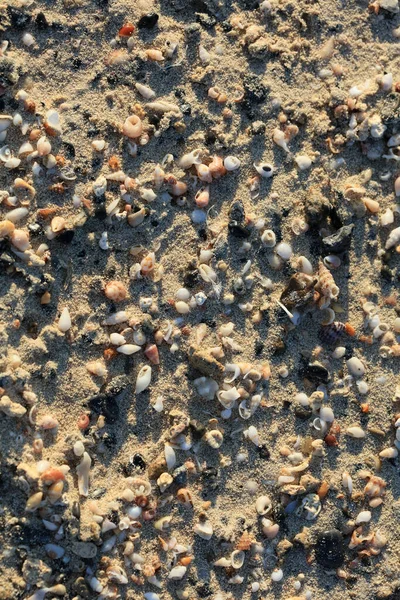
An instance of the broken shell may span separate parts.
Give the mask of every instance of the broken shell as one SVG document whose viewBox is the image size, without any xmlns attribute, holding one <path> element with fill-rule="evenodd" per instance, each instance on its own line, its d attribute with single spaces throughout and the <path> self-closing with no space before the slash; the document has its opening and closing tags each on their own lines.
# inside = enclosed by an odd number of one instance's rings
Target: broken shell
<svg viewBox="0 0 400 600">
<path fill-rule="evenodd" d="M 13 117 L 9 115 L 3 115 L 5 114 L 1 115 L 0 116 L 0 133 L 4 132 L 9 127 L 13 120 Z"/>
<path fill-rule="evenodd" d="M 186 170 L 190 168 L 194 165 L 202 164 L 201 163 L 201 153 L 202 153 L 201 149 L 195 149 L 192 151 L 182 156 L 178 163 L 178 164 L 182 169 Z"/>
<path fill-rule="evenodd" d="M 224 159 L 224 166 L 227 171 L 232 171 L 237 170 L 240 166 L 240 161 L 237 157 L 233 156 L 229 156 Z"/>
<path fill-rule="evenodd" d="M 261 238 L 261 240 L 264 245 L 269 248 L 275 247 L 276 243 L 276 237 L 275 233 L 271 230 L 266 230 L 262 233 Z"/>
<path fill-rule="evenodd" d="M 138 394 L 142 392 L 147 389 L 150 384 L 152 371 L 151 366 L 146 365 L 141 368 L 139 372 L 137 377 L 135 389 L 135 393 Z"/>
<path fill-rule="evenodd" d="M 245 554 L 243 550 L 236 550 L 232 552 L 231 557 L 231 565 L 234 569 L 238 570 L 239 569 L 243 566 L 245 557 Z"/>
<path fill-rule="evenodd" d="M 44 136 L 43 136 L 38 140 L 37 145 L 37 149 L 39 156 L 46 156 L 50 154 L 52 148 L 50 143 L 46 137 Z"/>
<path fill-rule="evenodd" d="M 264 495 L 257 498 L 256 503 L 256 510 L 258 514 L 262 516 L 268 514 L 272 509 L 272 502 L 269 496 Z"/>
<path fill-rule="evenodd" d="M 204 437 L 209 446 L 213 447 L 211 448 L 217 449 L 221 447 L 224 440 L 222 432 L 218 430 L 211 430 L 206 433 Z"/>
<path fill-rule="evenodd" d="M 208 540 L 210 540 L 213 534 L 213 529 L 212 525 L 210 521 L 203 521 L 205 522 L 197 523 L 194 527 L 194 533 L 203 539 Z"/>
<path fill-rule="evenodd" d="M 382 458 L 388 458 L 392 459 L 397 458 L 398 454 L 398 449 L 394 447 L 390 447 L 392 448 L 387 448 L 383 450 L 379 453 L 379 456 Z"/>
<path fill-rule="evenodd" d="M 260 163 L 258 164 L 254 163 L 254 167 L 258 173 L 260 175 L 265 178 L 270 178 L 275 174 L 277 170 L 274 166 L 269 163 Z"/>
<path fill-rule="evenodd" d="M 125 120 L 123 127 L 123 134 L 129 138 L 134 139 L 140 137 L 143 131 L 143 125 L 141 119 L 136 115 L 132 115 Z"/>
<path fill-rule="evenodd" d="M 273 132 L 273 141 L 279 146 L 285 150 L 285 152 L 289 153 L 290 151 L 287 145 L 287 139 L 285 133 L 279 129 L 275 128 Z"/>
<path fill-rule="evenodd" d="M 121 282 L 117 281 L 111 281 L 106 284 L 104 292 L 106 297 L 115 302 L 120 302 L 126 299 L 127 291 L 125 287 Z"/>
<path fill-rule="evenodd" d="M 11 234 L 10 238 L 12 243 L 14 247 L 23 252 L 30 248 L 29 236 L 24 230 L 15 229 Z"/>
</svg>

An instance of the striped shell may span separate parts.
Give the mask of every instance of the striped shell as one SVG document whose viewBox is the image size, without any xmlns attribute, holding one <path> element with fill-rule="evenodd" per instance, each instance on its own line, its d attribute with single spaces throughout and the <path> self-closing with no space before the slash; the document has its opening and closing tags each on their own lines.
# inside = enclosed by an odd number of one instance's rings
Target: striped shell
<svg viewBox="0 0 400 600">
<path fill-rule="evenodd" d="M 318 288 L 323 296 L 330 299 L 336 299 L 339 293 L 339 289 L 331 273 L 321 261 L 319 267 L 318 278 L 319 276 L 318 284 Z"/>
<path fill-rule="evenodd" d="M 342 336 L 345 332 L 346 328 L 345 324 L 341 322 L 335 321 L 329 325 L 321 327 L 319 334 L 319 339 L 324 343 L 328 345 L 334 345 Z"/>
</svg>

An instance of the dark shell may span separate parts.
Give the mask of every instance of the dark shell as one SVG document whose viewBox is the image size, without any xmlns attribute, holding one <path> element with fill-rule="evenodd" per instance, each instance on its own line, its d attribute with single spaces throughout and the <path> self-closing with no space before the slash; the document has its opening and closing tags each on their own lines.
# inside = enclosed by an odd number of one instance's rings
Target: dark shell
<svg viewBox="0 0 400 600">
<path fill-rule="evenodd" d="M 339 567 L 343 564 L 345 558 L 343 537 L 340 531 L 334 529 L 321 532 L 318 536 L 315 548 L 315 556 L 316 560 L 320 565 L 329 569 L 335 569 Z"/>
<path fill-rule="evenodd" d="M 342 227 L 337 231 L 333 234 L 329 236 L 322 239 L 322 245 L 324 250 L 335 253 L 338 252 L 342 252 L 349 247 L 351 241 L 352 231 L 355 225 L 351 224 Z"/>
<path fill-rule="evenodd" d="M 324 366 L 317 362 L 309 364 L 303 369 L 301 371 L 301 375 L 316 384 L 324 383 L 324 384 L 328 383 L 329 379 L 329 372 Z"/>
<path fill-rule="evenodd" d="M 287 286 L 282 293 L 280 300 L 289 310 L 296 308 L 303 308 L 307 305 L 312 303 L 314 298 L 314 287 L 317 281 L 316 279 L 302 273 L 297 273 L 292 275 Z"/>
<path fill-rule="evenodd" d="M 333 345 L 342 337 L 345 332 L 346 328 L 344 323 L 340 322 L 334 322 L 329 325 L 321 327 L 319 334 L 319 338 L 324 344 L 329 345 Z"/>
</svg>

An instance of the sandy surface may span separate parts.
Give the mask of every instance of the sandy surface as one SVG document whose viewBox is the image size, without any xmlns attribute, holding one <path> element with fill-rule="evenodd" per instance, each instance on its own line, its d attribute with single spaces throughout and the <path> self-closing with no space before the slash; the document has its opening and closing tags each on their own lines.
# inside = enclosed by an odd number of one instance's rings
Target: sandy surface
<svg viewBox="0 0 400 600">
<path fill-rule="evenodd" d="M 95 575 L 105 597 L 138 598 L 151 591 L 163 598 L 327 598 L 339 593 L 342 598 L 398 598 L 400 593 L 399 494 L 398 459 L 377 459 L 382 449 L 393 447 L 396 386 L 399 382 L 399 357 L 381 358 L 382 340 L 372 339 L 362 304 L 373 301 L 392 332 L 398 309 L 399 254 L 395 247 L 384 253 L 389 232 L 400 225 L 394 190 L 398 162 L 384 158 L 389 138 L 398 132 L 399 94 L 395 91 L 400 72 L 398 41 L 399 15 L 362 1 L 274 2 L 266 14 L 253 3 L 93 1 L 35 2 L 26 6 L 0 1 L 0 39 L 10 42 L 0 59 L 1 113 L 21 116 L 28 129 L 10 125 L 5 142 L 15 154 L 36 127 L 44 134 L 43 119 L 49 109 L 59 111 L 62 134 L 48 137 L 59 165 L 48 171 L 40 158 L 24 158 L 16 170 L 0 167 L 0 188 L 11 195 L 16 176 L 34 184 L 35 196 L 16 194 L 30 213 L 15 226 L 29 232 L 33 250 L 45 242 L 49 248 L 44 266 L 35 266 L 12 252 L 9 238 L 0 241 L 0 382 L 4 394 L 28 410 L 21 418 L 0 413 L 1 453 L 1 528 L 0 599 L 30 598 L 36 590 L 62 584 L 46 597 L 98 598 L 89 583 Z M 139 533 L 124 529 L 109 553 L 101 545 L 115 533 L 102 533 L 93 519 L 93 498 L 102 517 L 118 524 L 128 505 L 121 500 L 125 476 L 136 474 L 130 458 L 140 452 L 147 465 L 141 477 L 148 478 L 148 465 L 163 453 L 174 409 L 225 435 L 221 448 L 214 449 L 185 429 L 191 448 L 176 451 L 177 467 L 195 461 L 185 484 L 174 483 L 161 496 L 170 499 L 162 507 L 157 482 L 152 480 L 152 506 L 158 504 L 156 519 L 171 514 L 170 528 L 161 534 L 151 521 L 143 521 Z M 354 223 L 350 246 L 340 253 L 341 265 L 332 272 L 340 292 L 335 304 L 335 320 L 353 325 L 356 335 L 341 337 L 335 345 L 347 347 L 344 358 L 332 359 L 333 346 L 319 340 L 323 312 L 310 305 L 295 328 L 277 303 L 302 255 L 308 258 L 317 274 L 319 260 L 326 256 L 320 238 L 349 223 Z M 275 484 L 283 468 L 292 466 L 284 448 L 298 448 L 309 461 L 311 440 L 320 437 L 312 424 L 319 412 L 299 419 L 296 393 L 312 394 L 318 384 L 305 380 L 302 368 L 316 358 L 330 371 L 325 404 L 331 407 L 340 430 L 337 447 L 322 443 L 323 457 L 312 456 L 307 472 L 316 479 L 312 492 L 325 480 L 330 487 L 315 520 L 284 510 L 291 500 L 304 498 L 305 491 L 290 498 Z M 249 363 L 260 371 L 269 362 L 272 376 L 255 382 L 253 392 L 264 395 L 260 406 L 247 422 L 240 418 L 236 406 L 228 419 L 221 418 L 221 403 L 200 398 L 192 381 L 203 374 L 189 363 L 188 352 L 199 344 L 200 323 L 207 326 L 201 349 L 221 347 L 220 326 L 231 321 L 235 326 L 231 337 L 239 349 L 223 348 L 221 363 Z M 148 390 L 134 394 L 138 370 L 149 362 L 142 349 L 131 356 L 117 355 L 103 361 L 111 333 L 142 324 L 149 344 L 179 316 L 176 347 L 163 341 Z M 194 168 L 185 172 L 177 165 L 180 156 L 199 147 L 207 165 L 213 155 L 238 157 L 240 168 L 212 181 L 206 224 L 193 224 L 196 191 L 201 187 Z M 203 249 L 211 249 L 221 294 L 196 275 L 189 292 L 207 294 L 206 304 L 180 316 L 174 308 L 175 295 Z M 95 198 L 91 184 L 102 174 L 112 174 L 109 158 L 118 157 L 118 169 L 139 182 L 128 204 L 149 209 L 142 225 L 129 227 L 118 183 L 109 181 L 105 197 Z M 318 534 L 335 528 L 343 533 L 346 553 L 339 571 L 326 569 L 314 559 Z M 69 465 L 61 499 L 51 506 L 37 470 L 45 459 L 52 466 Z M 230 582 L 235 570 L 212 566 L 214 561 L 230 554 L 246 530 L 254 542 L 240 571 L 241 583 Z M 363 510 L 371 510 L 371 522 L 363 527 L 363 535 L 379 530 L 388 542 L 372 556 L 370 542 L 348 549 L 356 517 Z M 163 551 L 157 537 L 176 538 L 193 558 L 182 581 L 168 581 L 175 553 Z M 184 204 L 172 196 L 167 182 L 157 191 L 152 173 L 168 153 L 175 159 L 165 170 L 189 185 Z M 122 551 L 129 537 L 147 565 L 158 555 L 161 590 L 148 583 Z M 179 105 L 182 114 L 154 118 L 135 88 L 136 81 L 152 87 L 157 98 Z M 150 140 L 132 157 L 121 125 L 135 111 L 142 119 Z M 273 270 L 269 261 L 275 250 L 264 247 L 259 234 L 267 228 L 293 247 L 292 259 Z M 78 493 L 76 468 L 80 461 L 71 448 L 81 439 L 92 460 L 88 498 Z M 275 507 L 269 518 L 281 525 L 277 538 L 267 540 L 255 508 L 256 497 L 268 493 Z M 227 230 L 231 202 L 242 201 L 246 213 L 249 248 Z M 382 505 L 372 509 L 368 506 L 362 469 L 388 483 Z M 355 381 L 341 385 L 351 354 L 364 362 L 368 393 L 361 395 Z M 164 276 L 130 279 L 130 267 L 152 251 Z M 45 236 L 51 220 L 37 211 L 54 206 L 74 235 Z M 249 179 L 258 175 L 252 163 L 269 162 L 278 169 L 272 178 L 260 178 L 258 194 L 250 194 Z M 115 304 L 104 295 L 105 284 L 113 279 L 123 283 L 129 293 L 126 300 Z M 313 227 L 308 206 L 315 196 L 335 207 Z M 174 55 L 160 63 L 146 59 L 147 48 L 167 49 L 166 42 L 178 44 Z M 112 391 L 104 421 L 88 402 L 96 393 Z M 213 538 L 204 541 L 192 531 L 203 510 L 213 527 Z M 241 296 L 233 290 L 248 259 L 254 285 Z M 274 129 L 295 126 L 287 153 L 273 141 Z M 81 558 L 72 550 L 77 539 L 96 545 L 95 558 Z M 124 568 L 129 584 L 108 582 L 109 564 Z M 117 310 L 127 310 L 129 321 L 109 328 L 103 321 Z M 139 18 L 152 11 L 160 16 L 154 29 L 137 29 Z M 128 21 L 136 26 L 130 50 L 117 32 Z M 77 177 L 55 192 L 63 165 L 72 167 Z M 241 433 L 254 425 L 269 458 Z M 25 510 L 27 498 L 44 489 L 43 503 L 32 513 Z M 98 359 L 108 368 L 105 378 L 88 373 L 87 363 Z M 73 323 L 67 334 L 58 330 L 58 319 L 67 306 Z M 193 507 L 180 504 L 175 494 L 186 486 L 193 496 Z M 296 216 L 309 221 L 309 230 L 299 236 L 292 233 Z M 57 429 L 42 431 L 40 420 L 49 413 L 60 423 Z M 206 95 L 212 85 L 227 95 L 228 103 L 220 104 Z M 104 207 L 119 197 L 119 215 L 105 220 Z M 387 128 L 374 137 L 364 119 L 378 119 Z M 365 439 L 352 439 L 345 431 L 354 424 L 365 429 Z M 354 486 L 352 498 L 342 484 L 342 472 L 350 472 Z M 55 544 L 66 551 L 62 558 L 53 559 L 44 545 Z M 382 90 L 379 83 L 384 73 L 393 73 L 392 89 Z M 313 163 L 302 172 L 293 159 L 306 154 Z M 139 196 L 142 188 L 155 190 L 157 198 L 148 204 Z M 389 207 L 394 213 L 394 223 L 384 227 L 379 219 Z M 364 209 L 363 197 L 379 202 L 377 214 Z M 345 196 L 350 184 L 365 188 L 354 200 Z M 76 424 L 83 412 L 90 416 L 90 426 L 82 432 Z M 11 208 L 4 193 L 0 209 L 1 220 Z M 200 44 L 210 53 L 208 65 L 199 60 Z M 153 298 L 151 311 L 142 311 L 140 298 Z M 271 583 L 272 569 L 283 569 L 283 580 Z M 162 395 L 165 409 L 158 414 L 151 405 Z M 103 153 L 92 149 L 93 139 L 107 142 Z M 109 249 L 99 248 L 100 235 L 107 231 Z M 31 445 L 40 436 L 44 451 L 35 454 Z M 306 575 L 299 592 L 293 587 L 299 573 Z M 354 85 L 361 89 L 359 100 L 348 98 Z M 21 40 L 26 32 L 35 38 L 28 48 Z M 56 531 L 47 530 L 42 520 L 57 523 Z M 129 250 L 138 245 L 144 248 L 136 259 Z M 43 167 L 39 175 L 31 174 L 34 161 Z M 234 292 L 234 304 L 226 305 L 223 297 Z M 22 396 L 25 389 L 37 395 L 36 401 Z M 51 293 L 49 304 L 40 304 L 46 290 Z M 243 102 L 230 101 L 245 88 Z M 336 107 L 351 106 L 341 117 Z M 36 106 L 29 113 L 24 96 Z M 31 562 L 39 570 L 26 575 Z M 263 277 L 273 282 L 265 290 Z M 261 232 L 254 225 L 265 219 Z M 33 469 L 28 476 L 21 463 Z M 249 490 L 249 479 L 259 487 Z"/>
</svg>

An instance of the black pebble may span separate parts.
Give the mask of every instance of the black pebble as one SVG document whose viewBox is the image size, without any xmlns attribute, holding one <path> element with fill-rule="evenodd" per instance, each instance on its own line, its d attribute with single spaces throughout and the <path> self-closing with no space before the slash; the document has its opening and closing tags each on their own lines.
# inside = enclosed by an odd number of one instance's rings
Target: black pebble
<svg viewBox="0 0 400 600">
<path fill-rule="evenodd" d="M 157 22 L 158 22 L 159 16 L 157 13 L 149 13 L 147 14 L 142 16 L 139 20 L 137 24 L 138 28 L 141 29 L 151 29 L 156 26 Z"/>
<path fill-rule="evenodd" d="M 142 455 L 138 453 L 136 453 L 131 457 L 130 461 L 138 470 L 143 471 L 146 469 L 146 463 Z"/>
<path fill-rule="evenodd" d="M 61 242 L 67 244 L 71 243 L 74 237 L 75 233 L 75 231 L 66 229 L 67 230 L 62 231 L 60 235 L 59 235 L 57 239 Z"/>
<path fill-rule="evenodd" d="M 314 383 L 318 384 L 322 383 L 326 384 L 329 380 L 329 372 L 324 366 L 316 362 L 312 364 L 309 364 L 302 370 L 300 374 L 308 379 Z"/>
<path fill-rule="evenodd" d="M 45 30 L 49 26 L 45 15 L 43 12 L 39 12 L 36 17 L 35 22 L 36 20 L 36 24 L 39 30 Z"/>
<path fill-rule="evenodd" d="M 31 15 L 24 13 L 22 10 L 8 5 L 7 10 L 10 20 L 12 27 L 18 29 L 22 29 L 28 26 L 32 19 Z"/>
<path fill-rule="evenodd" d="M 261 459 L 262 458 L 268 460 L 269 460 L 271 455 L 269 450 L 265 444 L 263 444 L 258 447 L 258 451 Z"/>
<path fill-rule="evenodd" d="M 334 252 L 341 252 L 348 248 L 351 242 L 351 238 L 354 225 L 350 224 L 342 227 L 332 235 L 329 236 L 322 239 L 322 245 L 325 251 Z"/>
<path fill-rule="evenodd" d="M 343 564 L 345 556 L 344 549 L 343 537 L 339 530 L 333 529 L 327 531 L 321 532 L 318 536 L 315 548 L 315 556 L 316 560 L 320 565 L 329 569 L 335 569 L 339 567 Z"/>
</svg>

